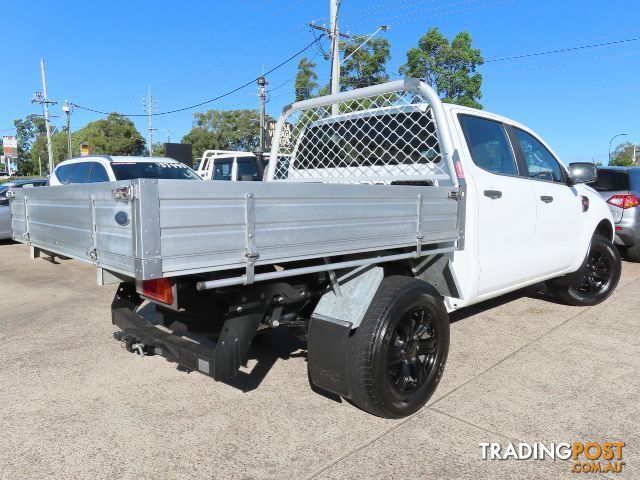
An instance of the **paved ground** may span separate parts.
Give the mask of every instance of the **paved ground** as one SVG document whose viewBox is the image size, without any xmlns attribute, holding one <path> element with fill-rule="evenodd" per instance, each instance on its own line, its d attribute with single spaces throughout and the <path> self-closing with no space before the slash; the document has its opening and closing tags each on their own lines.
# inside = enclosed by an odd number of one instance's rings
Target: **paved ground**
<svg viewBox="0 0 640 480">
<path fill-rule="evenodd" d="M 0 479 L 43 478 L 217 478 L 221 479 L 306 478 L 331 479 L 362 478 L 601 478 L 591 474 L 573 474 L 567 461 L 482 461 L 478 442 L 556 442 L 624 440 L 624 473 L 609 478 L 640 478 L 640 265 L 625 263 L 621 283 L 614 297 L 601 306 L 583 309 L 557 305 L 535 287 L 457 314 L 453 317 L 451 351 L 444 379 L 430 405 L 412 417 L 400 421 L 382 420 L 310 391 L 304 356 L 295 341 L 277 331 L 254 349 L 248 370 L 233 384 L 217 383 L 200 374 L 182 372 L 160 357 L 141 358 L 125 352 L 112 337 L 109 307 L 114 288 L 95 286 L 94 268 L 71 260 L 55 266 L 43 260 L 31 261 L 24 246 L 0 241 Z"/>
</svg>

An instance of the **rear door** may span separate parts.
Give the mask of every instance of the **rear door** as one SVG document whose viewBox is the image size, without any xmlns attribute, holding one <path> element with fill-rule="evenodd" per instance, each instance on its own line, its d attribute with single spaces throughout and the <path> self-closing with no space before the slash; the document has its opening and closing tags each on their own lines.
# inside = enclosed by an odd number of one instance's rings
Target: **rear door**
<svg viewBox="0 0 640 480">
<path fill-rule="evenodd" d="M 533 254 L 533 271 L 538 276 L 543 276 L 564 271 L 576 262 L 576 250 L 580 245 L 583 218 L 582 201 L 576 189 L 568 186 L 566 173 L 556 158 L 542 142 L 530 133 L 518 128 L 512 127 L 512 140 L 524 165 L 525 174 L 534 189 L 536 212 L 536 224 Z"/>
<path fill-rule="evenodd" d="M 532 277 L 533 243 L 535 228 L 535 205 L 533 189 L 531 182 L 519 175 L 519 169 L 511 143 L 504 126 L 501 122 L 486 118 L 459 113 L 458 118 L 465 138 L 471 162 L 466 161 L 470 179 L 475 185 L 478 213 L 478 245 L 480 269 L 478 296 L 489 294 L 529 281 Z"/>
</svg>

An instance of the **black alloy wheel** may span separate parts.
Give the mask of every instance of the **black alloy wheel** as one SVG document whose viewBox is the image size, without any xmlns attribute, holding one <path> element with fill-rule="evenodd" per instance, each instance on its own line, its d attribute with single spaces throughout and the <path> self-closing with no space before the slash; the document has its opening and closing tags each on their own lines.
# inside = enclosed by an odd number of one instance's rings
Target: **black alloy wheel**
<svg viewBox="0 0 640 480">
<path fill-rule="evenodd" d="M 562 278 L 551 280 L 546 282 L 548 290 L 566 304 L 577 306 L 592 306 L 601 303 L 611 295 L 618 284 L 621 273 L 621 262 L 620 253 L 610 240 L 596 233 L 592 240 L 584 268 L 584 273 L 571 286 L 564 283 Z"/>
<path fill-rule="evenodd" d="M 421 409 L 434 393 L 441 379 L 448 356 L 450 327 L 448 314 L 441 295 L 430 285 L 420 280 L 410 277 L 395 275 L 383 279 L 362 321 L 350 340 L 349 373 L 350 401 L 360 408 L 376 415 L 387 418 L 399 418 L 407 416 Z"/>
<path fill-rule="evenodd" d="M 389 350 L 388 359 L 388 367 L 389 379 L 393 388 L 399 393 L 403 395 L 414 393 L 432 377 L 436 363 L 438 344 L 437 332 L 431 323 L 432 313 L 419 306 L 408 313 L 397 324 Z"/>
</svg>

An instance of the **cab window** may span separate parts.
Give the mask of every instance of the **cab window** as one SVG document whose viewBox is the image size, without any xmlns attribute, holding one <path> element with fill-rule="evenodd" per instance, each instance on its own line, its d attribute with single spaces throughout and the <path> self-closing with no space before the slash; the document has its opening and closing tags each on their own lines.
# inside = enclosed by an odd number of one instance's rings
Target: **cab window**
<svg viewBox="0 0 640 480">
<path fill-rule="evenodd" d="M 557 182 L 564 182 L 564 178 L 560 164 L 544 145 L 538 140 L 530 134 L 517 128 L 513 129 L 518 140 L 528 172 L 528 176 L 533 179 Z"/>
<path fill-rule="evenodd" d="M 55 174 L 60 182 L 60 183 L 65 184 L 69 184 L 70 177 L 76 164 L 67 164 L 61 166 L 56 170 Z"/>
<path fill-rule="evenodd" d="M 232 172 L 232 160 L 219 161 L 221 162 L 216 161 L 214 164 L 214 171 L 213 180 L 219 180 L 230 181 Z"/>
<path fill-rule="evenodd" d="M 90 183 L 105 182 L 109 182 L 110 180 L 107 173 L 106 169 L 98 162 L 94 162 L 90 173 L 88 182 Z"/>
<path fill-rule="evenodd" d="M 502 123 L 484 118 L 467 115 L 459 115 L 459 120 L 474 164 L 486 171 L 496 174 L 516 176 L 518 174 L 515 157 L 505 130 Z"/>
<path fill-rule="evenodd" d="M 91 162 L 84 162 L 80 163 L 77 163 L 72 173 L 70 178 L 69 183 L 75 184 L 80 183 L 87 183 L 92 164 Z"/>
<path fill-rule="evenodd" d="M 256 161 L 250 159 L 248 160 L 237 160 L 237 179 L 240 181 L 256 181 L 260 180 L 258 171 Z"/>
</svg>

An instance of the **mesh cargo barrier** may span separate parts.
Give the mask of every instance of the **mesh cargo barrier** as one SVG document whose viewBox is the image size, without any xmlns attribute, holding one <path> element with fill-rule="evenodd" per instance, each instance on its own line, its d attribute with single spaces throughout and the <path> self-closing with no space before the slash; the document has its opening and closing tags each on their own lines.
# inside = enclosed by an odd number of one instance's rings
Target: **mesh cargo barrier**
<svg viewBox="0 0 640 480">
<path fill-rule="evenodd" d="M 409 91 L 397 91 L 350 100 L 339 103 L 292 111 L 285 120 L 277 150 L 277 161 L 273 180 L 339 182 L 390 182 L 408 180 L 444 180 L 450 178 L 446 164 L 442 157 L 432 109 L 421 96 Z"/>
</svg>

